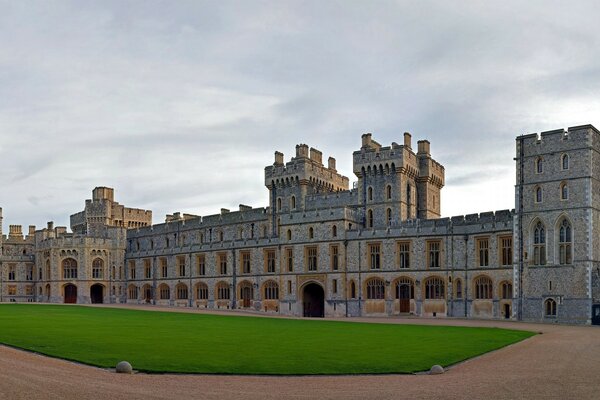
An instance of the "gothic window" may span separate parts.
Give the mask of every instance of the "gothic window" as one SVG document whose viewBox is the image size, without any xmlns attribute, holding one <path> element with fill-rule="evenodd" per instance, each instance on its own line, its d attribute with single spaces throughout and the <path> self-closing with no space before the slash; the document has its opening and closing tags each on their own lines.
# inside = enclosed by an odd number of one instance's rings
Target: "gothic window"
<svg viewBox="0 0 600 400">
<path fill-rule="evenodd" d="M 454 285 L 455 283 L 456 297 L 458 299 L 462 299 L 463 295 L 462 294 L 462 283 L 461 279 L 456 279 Z"/>
<path fill-rule="evenodd" d="M 407 184 L 406 190 L 407 208 L 407 218 L 409 218 L 410 219 L 412 217 L 411 212 L 411 185 L 409 184 Z"/>
<path fill-rule="evenodd" d="M 16 269 L 15 265 L 11 265 L 9 266 L 8 275 L 8 280 L 11 281 L 15 281 L 16 279 Z"/>
<path fill-rule="evenodd" d="M 500 243 L 500 262 L 502 266 L 507 266 L 512 264 L 512 237 L 499 237 Z"/>
<path fill-rule="evenodd" d="M 271 273 L 275 272 L 276 266 L 276 254 L 275 250 L 267 250 L 265 256 L 265 268 L 266 272 Z"/>
<path fill-rule="evenodd" d="M 205 257 L 203 254 L 197 256 L 197 274 L 201 276 L 206 274 L 205 261 Z"/>
<path fill-rule="evenodd" d="M 372 228 L 373 226 L 373 211 L 369 209 L 367 213 L 367 227 Z"/>
<path fill-rule="evenodd" d="M 386 211 L 387 225 L 390 226 L 392 222 L 392 211 L 389 207 Z"/>
<path fill-rule="evenodd" d="M 188 298 L 188 286 L 182 283 L 176 286 L 176 298 L 179 300 L 183 300 Z"/>
<path fill-rule="evenodd" d="M 292 196 L 291 199 L 291 209 L 294 210 L 296 209 L 296 200 L 295 196 Z"/>
<path fill-rule="evenodd" d="M 565 217 L 560 225 L 559 232 L 559 260 L 560 264 L 572 264 L 572 230 L 569 222 Z"/>
<path fill-rule="evenodd" d="M 337 237 L 337 227 L 338 226 L 334 225 L 332 227 L 332 237 Z"/>
<path fill-rule="evenodd" d="M 378 278 L 373 278 L 367 282 L 367 299 L 385 299 L 385 285 L 384 281 Z"/>
<path fill-rule="evenodd" d="M 128 299 L 133 300 L 139 299 L 138 298 L 138 294 L 139 290 L 137 286 L 133 285 L 130 285 L 128 289 Z"/>
<path fill-rule="evenodd" d="M 427 256 L 428 264 L 429 268 L 440 268 L 441 264 L 441 257 L 440 253 L 441 241 L 428 241 L 427 244 Z"/>
<path fill-rule="evenodd" d="M 535 190 L 535 202 L 537 203 L 541 203 L 543 198 L 542 195 L 542 188 L 540 187 L 536 187 Z"/>
<path fill-rule="evenodd" d="M 97 258 L 93 260 L 92 265 L 92 278 L 95 279 L 102 279 L 103 277 L 103 263 L 102 259 L 98 258 Z"/>
<path fill-rule="evenodd" d="M 337 271 L 339 268 L 339 247 L 336 245 L 332 245 L 330 248 L 330 252 L 331 268 L 333 271 Z"/>
<path fill-rule="evenodd" d="M 77 279 L 77 263 L 74 259 L 70 258 L 66 258 L 68 259 L 63 260 L 62 264 L 63 268 L 63 279 Z"/>
<path fill-rule="evenodd" d="M 414 299 L 414 284 L 413 280 L 407 277 L 401 277 L 396 281 L 395 288 L 395 297 L 396 299 L 400 299 L 400 295 L 401 287 L 404 286 L 408 286 L 408 298 L 410 299 Z"/>
<path fill-rule="evenodd" d="M 386 188 L 386 199 L 389 200 L 392 198 L 392 187 L 389 185 L 387 185 Z"/>
<path fill-rule="evenodd" d="M 545 312 L 545 316 L 548 317 L 555 317 L 557 314 L 556 306 L 556 302 L 555 300 L 550 298 L 551 299 L 546 299 L 544 303 Z"/>
<path fill-rule="evenodd" d="M 292 238 L 292 234 L 291 230 L 288 229 L 287 232 L 287 239 L 289 242 Z"/>
<path fill-rule="evenodd" d="M 410 268 L 410 242 L 401 242 L 399 243 L 398 244 L 398 260 L 399 264 L 398 267 L 403 269 L 406 268 Z"/>
<path fill-rule="evenodd" d="M 480 267 L 485 266 L 489 266 L 489 241 L 488 237 L 483 239 L 479 239 L 477 240 L 479 265 Z"/>
<path fill-rule="evenodd" d="M 161 276 L 162 278 L 166 278 L 168 275 L 168 268 L 167 259 L 165 258 L 161 258 L 160 261 L 161 272 Z"/>
<path fill-rule="evenodd" d="M 282 207 L 282 200 L 283 199 L 279 198 L 277 200 L 277 210 L 280 211 L 281 211 Z"/>
<path fill-rule="evenodd" d="M 475 299 L 492 299 L 492 282 L 490 278 L 486 276 L 481 276 L 475 279 Z"/>
<path fill-rule="evenodd" d="M 196 292 L 197 296 L 196 296 L 198 300 L 208 300 L 208 287 L 206 284 L 202 283 L 198 283 L 196 286 Z"/>
<path fill-rule="evenodd" d="M 569 157 L 567 154 L 563 154 L 561 159 L 562 169 L 564 170 L 568 170 L 569 168 Z"/>
<path fill-rule="evenodd" d="M 287 250 L 286 248 L 286 256 L 287 260 L 288 272 L 292 272 L 293 270 L 293 250 L 292 248 L 288 248 Z"/>
<path fill-rule="evenodd" d="M 381 244 L 377 243 L 373 244 L 369 244 L 369 253 L 370 257 L 369 262 L 370 269 L 380 269 L 381 267 Z"/>
<path fill-rule="evenodd" d="M 541 157 L 538 157 L 535 162 L 535 169 L 537 174 L 539 174 L 543 173 L 543 161 Z"/>
<path fill-rule="evenodd" d="M 445 293 L 444 282 L 441 278 L 435 277 L 431 277 L 426 279 L 425 284 L 425 299 L 445 299 Z"/>
<path fill-rule="evenodd" d="M 264 288 L 264 299 L 267 300 L 277 300 L 279 297 L 279 291 L 278 284 L 271 280 L 265 283 Z"/>
<path fill-rule="evenodd" d="M 313 239 L 314 237 L 314 230 L 311 226 L 309 229 L 309 239 Z"/>
<path fill-rule="evenodd" d="M 170 289 L 168 285 L 166 284 L 161 284 L 159 288 L 159 298 L 162 300 L 169 300 L 170 298 Z"/>
<path fill-rule="evenodd" d="M 242 268 L 242 272 L 243 274 L 247 274 L 251 273 L 251 265 L 250 252 L 242 252 L 241 256 Z"/>
<path fill-rule="evenodd" d="M 182 277 L 186 276 L 186 270 L 185 257 L 179 257 L 177 258 L 178 264 L 178 276 Z"/>
<path fill-rule="evenodd" d="M 317 271 L 317 248 L 316 246 L 306 247 L 307 270 L 310 271 Z"/>
<path fill-rule="evenodd" d="M 229 300 L 230 298 L 230 289 L 229 285 L 225 282 L 219 282 L 216 287 L 217 297 L 218 300 Z"/>
<path fill-rule="evenodd" d="M 368 190 L 368 200 L 371 201 L 373 200 L 373 191 L 372 187 L 369 187 Z"/>
<path fill-rule="evenodd" d="M 534 265 L 546 265 L 546 240 L 545 227 L 539 220 L 534 229 L 533 247 L 534 253 Z"/>
<path fill-rule="evenodd" d="M 356 298 L 356 285 L 354 281 L 351 281 L 350 288 L 350 298 Z"/>
<path fill-rule="evenodd" d="M 506 281 L 501 283 L 501 291 L 500 289 L 502 299 L 512 299 L 513 295 L 513 291 L 512 284 Z"/>
<path fill-rule="evenodd" d="M 221 275 L 227 275 L 227 255 L 225 254 L 219 254 L 218 256 L 219 260 L 220 272 Z"/>
<path fill-rule="evenodd" d="M 562 200 L 568 200 L 569 195 L 569 191 L 567 183 L 563 183 L 560 185 L 561 199 Z"/>
</svg>

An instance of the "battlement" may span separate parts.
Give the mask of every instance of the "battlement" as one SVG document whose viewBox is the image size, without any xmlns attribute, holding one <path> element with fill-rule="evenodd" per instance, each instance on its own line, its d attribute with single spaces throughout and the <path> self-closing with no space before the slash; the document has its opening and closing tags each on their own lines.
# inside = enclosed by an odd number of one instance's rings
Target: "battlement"
<svg viewBox="0 0 600 400">
<path fill-rule="evenodd" d="M 595 136 L 597 142 L 600 132 L 592 125 L 582 125 L 580 126 L 569 127 L 567 130 L 559 129 L 522 135 L 517 137 L 517 146 L 521 143 L 523 144 L 525 155 L 531 154 L 540 154 L 546 152 L 552 152 L 577 148 L 584 146 L 591 146 Z M 519 156 L 519 150 L 517 147 L 517 157 Z"/>
<path fill-rule="evenodd" d="M 343 221 L 347 220 L 354 221 L 359 221 L 360 213 L 354 209 L 346 207 L 342 207 L 338 208 L 324 209 L 319 210 L 303 211 L 294 212 L 283 214 L 280 217 L 281 225 L 312 223 L 319 223 L 331 221 Z"/>
</svg>

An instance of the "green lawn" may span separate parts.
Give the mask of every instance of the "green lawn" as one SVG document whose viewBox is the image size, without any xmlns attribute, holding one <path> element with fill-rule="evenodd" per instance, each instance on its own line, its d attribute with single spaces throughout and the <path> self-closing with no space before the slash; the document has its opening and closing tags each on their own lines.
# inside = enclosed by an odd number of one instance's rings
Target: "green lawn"
<svg viewBox="0 0 600 400">
<path fill-rule="evenodd" d="M 113 367 L 122 359 L 131 362 L 134 368 L 141 371 L 240 374 L 345 374 L 368 373 L 408 373 L 427 370 L 434 364 L 446 366 L 533 336 L 531 332 L 499 329 L 340 322 L 332 321 L 210 315 L 51 305 L 1 304 L 0 309 L 0 343 L 34 351 L 48 355 L 103 367 Z"/>
</svg>

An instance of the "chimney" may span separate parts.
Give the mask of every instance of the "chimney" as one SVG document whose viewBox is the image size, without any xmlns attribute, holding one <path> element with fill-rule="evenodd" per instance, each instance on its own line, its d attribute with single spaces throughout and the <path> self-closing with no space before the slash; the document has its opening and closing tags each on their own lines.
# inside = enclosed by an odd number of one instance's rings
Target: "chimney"
<svg viewBox="0 0 600 400">
<path fill-rule="evenodd" d="M 320 164 L 322 164 L 322 152 L 314 148 L 310 148 L 310 159 Z"/>
<path fill-rule="evenodd" d="M 410 150 L 412 150 L 411 141 L 411 135 L 409 132 L 405 132 L 404 135 L 404 146 L 408 148 Z"/>
<path fill-rule="evenodd" d="M 35 231 L 36 229 L 35 225 L 29 225 L 29 235 L 35 235 Z"/>
<path fill-rule="evenodd" d="M 282 166 L 284 163 L 284 154 L 278 151 L 274 152 L 275 156 L 274 165 L 278 166 Z"/>
<path fill-rule="evenodd" d="M 308 156 L 308 146 L 305 144 L 300 144 L 296 146 L 296 157 L 301 158 L 309 157 Z"/>
<path fill-rule="evenodd" d="M 332 157 L 329 157 L 328 160 L 328 168 L 331 170 L 336 171 L 336 159 Z"/>
<path fill-rule="evenodd" d="M 48 223 L 47 221 L 47 228 L 48 230 L 52 230 L 54 229 L 54 225 L 53 221 L 49 221 Z"/>
<path fill-rule="evenodd" d="M 372 134 L 371 133 L 367 133 L 362 135 L 362 147 L 369 147 L 371 143 L 372 139 Z"/>
<path fill-rule="evenodd" d="M 418 154 L 426 155 L 429 156 L 430 154 L 430 142 L 427 140 L 422 140 L 418 141 Z"/>
</svg>

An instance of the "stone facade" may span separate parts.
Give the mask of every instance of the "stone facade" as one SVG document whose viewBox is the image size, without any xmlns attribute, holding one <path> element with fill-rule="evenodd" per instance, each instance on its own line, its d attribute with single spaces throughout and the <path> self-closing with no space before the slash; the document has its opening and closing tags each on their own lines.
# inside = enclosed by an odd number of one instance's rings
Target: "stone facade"
<svg viewBox="0 0 600 400">
<path fill-rule="evenodd" d="M 151 225 L 151 211 L 125 208 L 114 201 L 113 189 L 96 187 L 83 212 L 71 216 L 72 234 L 61 228 L 31 229 L 25 238 L 16 226 L 1 241 L 2 301 L 147 303 L 176 306 L 221 309 L 242 309 L 298 316 L 381 316 L 404 315 L 479 318 L 505 318 L 546 322 L 593 323 L 593 314 L 600 311 L 600 273 L 598 235 L 600 224 L 597 189 L 600 172 L 600 133 L 590 125 L 517 137 L 517 176 L 515 209 L 440 219 L 441 190 L 445 180 L 445 168 L 431 157 L 429 141 L 420 140 L 414 153 L 411 135 L 405 132 L 402 144 L 380 145 L 368 134 L 362 136 L 361 148 L 353 153 L 353 170 L 358 180 L 350 189 L 348 179 L 337 172 L 335 159 L 330 156 L 324 166 L 321 151 L 300 143 L 293 158 L 284 163 L 284 155 L 276 151 L 273 165 L 265 167 L 265 185 L 269 191 L 269 206 L 263 209 L 240 205 L 237 211 L 222 209 L 220 215 L 200 216 L 176 213 L 168 216 L 163 224 Z"/>
</svg>

